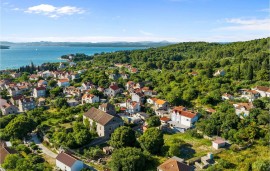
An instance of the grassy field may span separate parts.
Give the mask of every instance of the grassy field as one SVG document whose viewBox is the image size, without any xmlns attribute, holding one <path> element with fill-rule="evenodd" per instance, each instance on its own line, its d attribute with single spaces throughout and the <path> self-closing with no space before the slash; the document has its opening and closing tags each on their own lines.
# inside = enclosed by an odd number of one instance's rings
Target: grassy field
<svg viewBox="0 0 270 171">
<path fill-rule="evenodd" d="M 226 170 L 235 170 L 244 171 L 249 170 L 250 165 L 256 161 L 259 160 L 270 160 L 270 151 L 269 146 L 256 145 L 252 145 L 254 146 L 247 148 L 247 149 L 235 152 L 231 150 L 225 150 L 218 154 L 214 156 L 217 160 L 222 159 L 226 160 L 231 163 L 232 167 L 229 168 L 231 169 L 223 169 Z"/>
<path fill-rule="evenodd" d="M 206 139 L 193 137 L 190 134 L 186 133 L 180 133 L 171 135 L 165 134 L 164 137 L 165 145 L 170 146 L 175 143 L 179 143 L 180 145 L 180 156 L 177 156 L 181 158 L 182 158 L 186 160 L 190 159 L 194 157 L 200 157 L 205 155 L 209 152 L 213 152 L 215 151 L 211 146 L 211 141 Z"/>
</svg>

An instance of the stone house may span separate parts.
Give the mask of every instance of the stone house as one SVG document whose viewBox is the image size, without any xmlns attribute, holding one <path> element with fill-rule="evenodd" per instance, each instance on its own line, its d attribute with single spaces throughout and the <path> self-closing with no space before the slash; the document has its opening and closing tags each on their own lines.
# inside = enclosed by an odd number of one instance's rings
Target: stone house
<svg viewBox="0 0 270 171">
<path fill-rule="evenodd" d="M 84 113 L 83 117 L 84 121 L 86 118 L 89 122 L 91 128 L 95 123 L 96 125 L 96 126 L 95 130 L 100 137 L 110 137 L 111 135 L 114 131 L 117 128 L 124 125 L 124 124 L 123 120 L 119 117 L 109 114 L 101 110 L 97 109 L 94 107 L 93 106 L 90 110 L 85 113 Z"/>
</svg>

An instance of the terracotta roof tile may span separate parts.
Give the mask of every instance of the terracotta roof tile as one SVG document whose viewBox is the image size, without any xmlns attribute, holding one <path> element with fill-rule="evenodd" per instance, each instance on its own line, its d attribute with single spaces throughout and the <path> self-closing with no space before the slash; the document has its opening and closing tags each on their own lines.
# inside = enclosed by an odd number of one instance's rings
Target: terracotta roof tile
<svg viewBox="0 0 270 171">
<path fill-rule="evenodd" d="M 186 164 L 182 162 L 177 161 L 176 159 L 171 158 L 169 159 L 159 166 L 158 167 L 160 170 L 165 171 L 191 171 L 193 170 L 191 166 L 189 166 Z"/>
</svg>

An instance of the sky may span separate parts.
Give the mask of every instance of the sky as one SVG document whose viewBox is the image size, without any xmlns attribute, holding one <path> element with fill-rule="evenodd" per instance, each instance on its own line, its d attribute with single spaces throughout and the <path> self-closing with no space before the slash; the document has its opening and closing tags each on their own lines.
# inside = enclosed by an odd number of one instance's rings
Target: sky
<svg viewBox="0 0 270 171">
<path fill-rule="evenodd" d="M 192 41 L 225 42 L 244 41 L 253 39 L 269 37 L 270 33 L 270 15 L 269 0 L 1 0 L 0 41 L 23 42 L 44 41 L 65 42 L 104 42 L 127 41 L 131 42 L 146 41 L 160 41 L 181 42 Z"/>
</svg>

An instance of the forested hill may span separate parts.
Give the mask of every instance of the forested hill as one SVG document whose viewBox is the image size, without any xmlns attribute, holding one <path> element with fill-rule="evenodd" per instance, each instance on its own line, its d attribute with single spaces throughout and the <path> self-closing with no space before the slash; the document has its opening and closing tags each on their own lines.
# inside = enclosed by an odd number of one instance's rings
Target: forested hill
<svg viewBox="0 0 270 171">
<path fill-rule="evenodd" d="M 217 43 L 195 42 L 188 42 L 171 45 L 162 47 L 146 49 L 147 50 L 141 50 L 125 51 L 113 53 L 98 55 L 99 59 L 98 60 L 104 59 L 104 60 L 112 62 L 127 63 L 133 63 L 158 62 L 158 64 L 166 64 L 172 61 L 179 61 L 187 59 L 190 60 L 198 59 L 205 60 L 217 60 L 227 58 L 227 57 L 242 60 L 248 59 L 265 58 L 269 56 L 269 43 L 270 38 L 266 38 L 249 41 L 223 44 Z"/>
<path fill-rule="evenodd" d="M 240 88 L 251 88 L 257 85 L 269 86 L 269 43 L 270 38 L 249 41 L 224 44 L 200 42 L 192 42 L 182 43 L 156 48 L 151 48 L 142 50 L 122 51 L 111 53 L 107 53 L 97 54 L 86 59 L 93 59 L 92 63 L 86 63 L 82 61 L 79 66 L 87 68 L 92 68 L 88 75 L 86 72 L 84 79 L 88 79 L 101 86 L 108 86 L 108 79 L 102 68 L 113 67 L 108 73 L 123 72 L 127 72 L 127 70 L 113 68 L 115 63 L 125 63 L 130 64 L 134 67 L 138 68 L 139 73 L 131 74 L 129 79 L 136 82 L 143 81 L 150 81 L 152 84 L 148 85 L 156 90 L 161 98 L 164 98 L 172 104 L 178 105 L 178 104 L 195 106 L 200 105 L 215 105 L 221 102 L 221 95 L 224 93 L 237 93 Z M 227 73 L 222 77 L 214 77 L 213 74 L 218 70 L 223 70 Z M 125 81 L 120 81 L 121 84 L 125 85 Z M 190 72 L 195 72 L 196 77 Z M 95 72 L 95 75 L 90 73 Z"/>
</svg>

